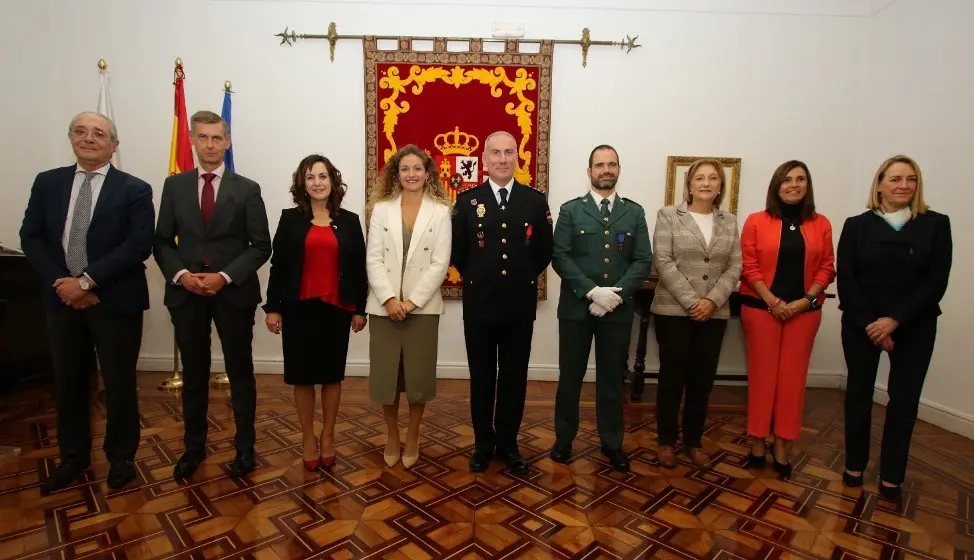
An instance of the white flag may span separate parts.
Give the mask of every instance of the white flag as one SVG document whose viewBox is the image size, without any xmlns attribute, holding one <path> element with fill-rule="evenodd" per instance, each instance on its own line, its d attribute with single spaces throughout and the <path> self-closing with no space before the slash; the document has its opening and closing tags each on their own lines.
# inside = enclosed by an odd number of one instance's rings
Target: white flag
<svg viewBox="0 0 974 560">
<path fill-rule="evenodd" d="M 110 95 L 110 76 L 106 68 L 100 71 L 100 88 L 97 108 L 97 112 L 106 116 L 114 123 L 115 121 Z M 117 148 L 112 157 L 111 162 L 116 168 L 121 169 L 119 152 Z"/>
</svg>

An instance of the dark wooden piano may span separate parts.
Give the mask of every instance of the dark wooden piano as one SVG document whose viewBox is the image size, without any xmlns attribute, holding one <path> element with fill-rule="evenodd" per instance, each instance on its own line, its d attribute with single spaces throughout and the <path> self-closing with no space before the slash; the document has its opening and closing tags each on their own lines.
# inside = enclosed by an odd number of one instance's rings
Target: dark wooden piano
<svg viewBox="0 0 974 560">
<path fill-rule="evenodd" d="M 0 393 L 6 393 L 21 384 L 51 377 L 52 372 L 41 287 L 39 277 L 22 253 L 0 247 Z"/>
</svg>

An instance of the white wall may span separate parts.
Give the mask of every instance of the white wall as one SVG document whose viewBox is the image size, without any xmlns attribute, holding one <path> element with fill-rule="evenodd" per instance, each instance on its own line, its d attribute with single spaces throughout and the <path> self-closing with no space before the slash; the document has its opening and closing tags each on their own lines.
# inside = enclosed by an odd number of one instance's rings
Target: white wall
<svg viewBox="0 0 974 560">
<path fill-rule="evenodd" d="M 343 33 L 486 36 L 493 21 L 523 21 L 531 38 L 576 38 L 587 25 L 597 41 L 639 34 L 642 47 L 627 55 L 615 48 L 593 47 L 583 70 L 578 46 L 557 46 L 555 55 L 549 192 L 552 209 L 585 191 L 584 161 L 593 145 L 607 141 L 619 147 L 623 165 L 621 192 L 641 203 L 651 218 L 662 203 L 666 155 L 717 155 L 743 158 L 740 216 L 761 209 L 768 178 L 778 163 L 795 157 L 811 166 L 820 210 L 834 221 L 836 241 L 844 218 L 860 212 L 875 165 L 889 154 L 904 150 L 923 164 L 929 200 L 939 209 L 969 207 L 972 197 L 963 163 L 972 146 L 971 75 L 972 40 L 963 25 L 974 19 L 972 4 L 963 0 L 738 0 L 716 3 L 704 0 L 551 0 L 515 1 L 403 0 L 386 2 L 179 0 L 169 2 L 35 0 L 0 4 L 5 133 L 0 140 L 8 178 L 0 188 L 0 243 L 15 246 L 30 183 L 37 171 L 72 161 L 64 131 L 72 114 L 96 107 L 99 57 L 108 60 L 125 169 L 153 183 L 157 201 L 167 169 L 171 127 L 173 58 L 184 58 L 189 112 L 206 107 L 219 112 L 224 79 L 234 83 L 234 144 L 237 169 L 262 184 L 273 231 L 281 208 L 288 207 L 287 186 L 294 165 L 307 153 L 324 152 L 338 163 L 351 187 L 346 206 L 360 212 L 364 201 L 364 158 L 362 46 L 357 41 L 340 41 L 333 64 L 325 41 L 301 41 L 289 48 L 272 35 L 288 27 L 300 33 L 326 33 L 329 20 Z M 974 266 L 967 248 L 972 228 L 958 215 L 954 222 L 956 264 L 935 359 L 924 395 L 927 418 L 962 431 L 974 425 L 971 385 L 964 377 L 971 310 L 956 286 Z M 153 307 L 146 317 L 142 367 L 171 368 L 173 332 L 161 299 L 163 279 L 149 260 Z M 549 301 L 541 303 L 531 361 L 534 378 L 557 377 L 557 275 L 549 270 Z M 834 304 L 827 309 L 811 365 L 812 384 L 838 385 L 845 376 Z M 452 301 L 441 327 L 441 375 L 465 375 L 460 305 Z M 262 330 L 263 313 L 258 312 L 255 347 L 258 371 L 280 371 L 280 342 Z M 740 329 L 731 325 L 720 367 L 725 374 L 745 372 Z M 353 336 L 349 374 L 366 372 L 368 334 Z M 655 343 L 651 335 L 648 366 L 656 367 Z"/>
<path fill-rule="evenodd" d="M 965 284 L 974 272 L 971 240 L 974 235 L 974 225 L 966 215 L 974 205 L 969 156 L 974 148 L 974 115 L 970 93 L 974 88 L 974 41 L 968 26 L 974 19 L 974 3 L 967 0 L 895 0 L 882 7 L 870 21 L 868 52 L 868 76 L 863 92 L 863 125 L 860 149 L 859 186 L 855 191 L 860 207 L 865 203 L 869 181 L 877 166 L 888 156 L 902 152 L 916 159 L 923 172 L 926 201 L 936 210 L 950 215 L 955 253 L 950 285 L 942 304 L 944 313 L 939 322 L 936 350 L 924 388 L 920 417 L 974 438 L 974 385 L 970 373 L 972 332 L 974 326 L 972 305 Z M 877 384 L 877 399 L 885 403 L 887 376 L 884 370 Z"/>
<path fill-rule="evenodd" d="M 576 38 L 587 25 L 596 40 L 639 34 L 642 47 L 627 55 L 615 48 L 593 47 L 585 70 L 581 68 L 579 46 L 557 46 L 555 55 L 551 141 L 550 203 L 553 209 L 586 190 L 584 170 L 591 146 L 608 141 L 619 148 L 623 166 L 620 190 L 643 205 L 651 221 L 662 202 L 666 155 L 709 155 L 743 157 L 740 214 L 762 209 L 767 180 L 777 163 L 799 157 L 811 165 L 822 212 L 836 220 L 853 211 L 844 190 L 857 167 L 847 140 L 857 136 L 858 95 L 862 81 L 860 53 L 865 53 L 870 3 L 746 0 L 727 2 L 719 13 L 710 2 L 635 1 L 597 2 L 535 0 L 530 8 L 500 8 L 494 3 L 448 1 L 414 2 L 269 2 L 178 0 L 165 3 L 97 0 L 82 3 L 54 0 L 1 9 L 29 17 L 32 25 L 12 25 L 2 40 L 18 54 L 22 98 L 8 116 L 31 136 L 31 157 L 10 159 L 15 173 L 2 192 L 0 240 L 15 240 L 31 177 L 39 170 L 71 162 L 69 143 L 59 132 L 75 112 L 94 108 L 98 86 L 97 59 L 108 60 L 124 168 L 154 184 L 157 202 L 167 167 L 171 127 L 173 58 L 184 59 L 189 113 L 204 107 L 219 111 L 224 79 L 234 82 L 234 144 L 237 169 L 262 184 L 273 230 L 281 209 L 288 206 L 287 185 L 295 164 L 309 152 L 324 152 L 337 162 L 351 187 L 345 205 L 359 212 L 364 203 L 363 53 L 359 41 L 340 41 L 333 64 L 325 41 L 299 41 L 294 47 L 280 46 L 273 34 L 289 27 L 300 32 L 325 33 L 330 20 L 344 33 L 489 36 L 492 21 L 524 21 L 529 38 Z M 168 314 L 161 302 L 163 279 L 150 260 L 153 306 L 146 318 L 142 367 L 171 368 L 172 336 Z M 557 378 L 557 275 L 549 270 L 550 299 L 540 304 L 531 362 L 533 378 Z M 839 385 L 844 369 L 838 342 L 837 314 L 830 307 L 812 362 L 813 382 Z M 460 302 L 451 302 L 441 329 L 441 375 L 465 375 Z M 255 350 L 258 371 L 280 371 L 280 341 L 262 329 L 263 313 L 258 311 Z M 721 363 L 723 373 L 745 372 L 740 329 L 732 324 Z M 350 373 L 367 371 L 367 333 L 352 337 Z M 7 154 L 24 152 L 24 137 L 6 134 L 1 141 Z M 656 367 L 655 343 L 651 336 L 648 366 Z"/>
</svg>

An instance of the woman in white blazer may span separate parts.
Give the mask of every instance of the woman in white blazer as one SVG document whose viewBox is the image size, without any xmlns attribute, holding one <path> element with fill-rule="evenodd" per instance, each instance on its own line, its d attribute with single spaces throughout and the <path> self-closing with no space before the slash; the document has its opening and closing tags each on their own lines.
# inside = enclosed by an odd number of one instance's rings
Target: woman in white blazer
<svg viewBox="0 0 974 560">
<path fill-rule="evenodd" d="M 382 404 L 387 425 L 387 442 L 384 454 L 385 463 L 392 468 L 400 458 L 398 416 L 399 395 L 405 391 L 409 404 L 410 416 L 402 459 L 404 468 L 410 468 L 419 459 L 419 430 L 425 404 L 435 396 L 439 316 L 445 312 L 440 288 L 449 268 L 452 236 L 451 219 L 451 204 L 439 179 L 435 163 L 425 151 L 414 145 L 406 145 L 389 160 L 369 195 L 370 222 L 366 259 L 369 287 L 366 311 L 370 316 L 370 394 L 372 399 Z"/>
</svg>

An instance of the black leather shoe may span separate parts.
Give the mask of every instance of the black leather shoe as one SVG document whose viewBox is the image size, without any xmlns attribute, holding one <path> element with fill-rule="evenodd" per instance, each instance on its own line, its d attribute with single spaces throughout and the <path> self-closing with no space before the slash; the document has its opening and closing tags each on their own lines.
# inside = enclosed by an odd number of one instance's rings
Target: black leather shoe
<svg viewBox="0 0 974 560">
<path fill-rule="evenodd" d="M 763 469 L 766 465 L 766 457 L 762 456 L 754 455 L 753 452 L 749 452 L 747 459 L 747 467 L 751 469 Z"/>
<path fill-rule="evenodd" d="M 75 463 L 69 462 L 60 464 L 51 474 L 47 481 L 41 486 L 41 490 L 46 493 L 53 492 L 64 488 L 70 485 L 86 471 L 90 465 L 82 465 Z"/>
<path fill-rule="evenodd" d="M 880 495 L 884 498 L 891 501 L 898 501 L 901 497 L 901 488 L 899 485 L 895 486 L 889 486 L 882 483 L 882 480 L 878 486 Z"/>
<path fill-rule="evenodd" d="M 174 468 L 173 475 L 174 478 L 188 478 L 194 474 L 205 457 L 203 453 L 195 452 L 185 452 L 180 458 Z"/>
<path fill-rule="evenodd" d="M 111 464 L 107 479 L 107 484 L 110 489 L 118 489 L 135 480 L 136 474 L 133 461 L 118 461 Z"/>
<path fill-rule="evenodd" d="M 516 449 L 505 453 L 502 456 L 508 468 L 513 474 L 520 475 L 527 475 L 530 471 L 529 465 Z"/>
<path fill-rule="evenodd" d="M 860 471 L 860 475 L 852 475 L 847 469 L 843 473 L 843 481 L 846 486 L 851 487 L 859 487 L 863 485 L 863 475 Z"/>
<path fill-rule="evenodd" d="M 475 473 L 484 472 L 488 466 L 493 453 L 489 451 L 475 448 L 469 459 L 470 471 Z"/>
<path fill-rule="evenodd" d="M 611 450 L 603 447 L 602 450 L 603 455 L 608 459 L 612 467 L 621 472 L 629 472 L 630 466 L 628 458 L 619 450 Z"/>
<path fill-rule="evenodd" d="M 773 452 L 772 451 L 773 467 L 774 469 L 781 477 L 786 478 L 790 477 L 792 473 L 792 467 L 789 460 L 789 462 L 782 463 L 778 461 Z"/>
<path fill-rule="evenodd" d="M 560 446 L 556 444 L 550 451 L 550 458 L 555 462 L 563 464 L 568 464 L 571 460 L 571 456 L 572 454 L 570 446 Z"/>
<path fill-rule="evenodd" d="M 229 476 L 232 478 L 237 478 L 242 477 L 254 470 L 256 461 L 255 460 L 255 454 L 253 450 L 246 450 L 242 451 L 238 451 L 229 471 Z"/>
</svg>

